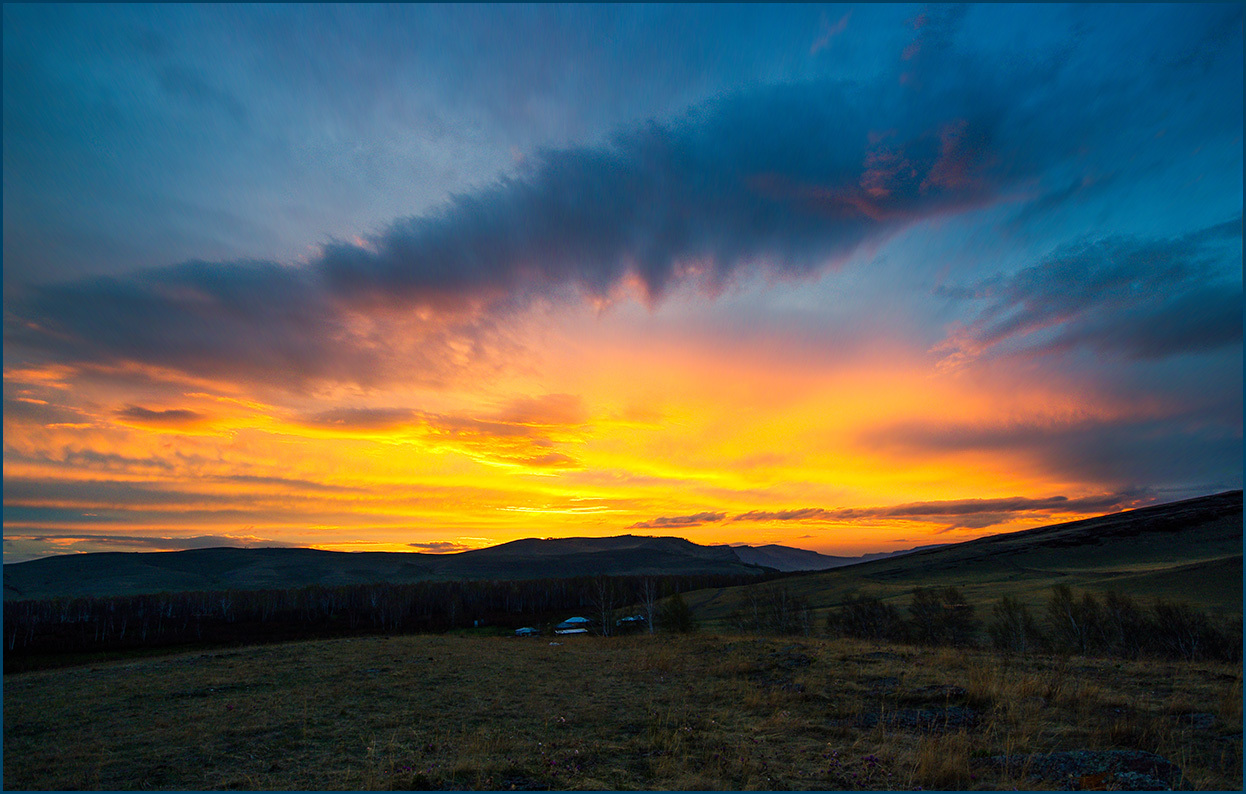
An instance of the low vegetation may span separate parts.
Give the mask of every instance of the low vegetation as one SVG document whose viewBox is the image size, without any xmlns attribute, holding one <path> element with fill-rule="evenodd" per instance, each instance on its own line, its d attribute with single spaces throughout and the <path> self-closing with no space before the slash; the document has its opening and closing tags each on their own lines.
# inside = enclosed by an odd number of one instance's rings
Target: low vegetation
<svg viewBox="0 0 1246 794">
<path fill-rule="evenodd" d="M 1237 492 L 935 550 L 819 575 L 649 576 L 368 585 L 5 602 L 4 784 L 20 789 L 1161 789 L 1242 789 L 1241 493 Z M 587 618 L 595 634 L 557 637 L 549 629 L 571 615 Z M 1170 583 L 1202 576 L 1189 603 L 1174 599 Z M 524 625 L 545 636 L 505 636 Z"/>
<path fill-rule="evenodd" d="M 1042 651 L 1070 654 L 1136 658 L 1144 656 L 1191 660 L 1242 661 L 1242 616 L 1214 617 L 1188 604 L 1157 599 L 1145 606 L 1129 596 L 1110 590 L 1102 599 L 1089 591 L 1077 593 L 1064 584 L 1053 587 L 1046 604 L 1044 621 L 1037 620 L 1025 604 L 1007 595 L 995 604 L 985 629 L 991 646 L 1002 653 L 1024 654 Z M 958 588 L 914 588 L 906 617 L 894 606 L 871 596 L 854 595 L 827 615 L 827 628 L 831 635 L 863 639 L 905 641 L 925 645 L 971 646 L 977 644 L 983 624 L 972 604 L 967 603 Z"/>
<path fill-rule="evenodd" d="M 678 632 L 691 628 L 691 613 L 680 597 L 677 605 L 667 604 L 671 596 L 705 587 L 729 587 L 756 579 L 743 575 L 586 576 L 556 579 L 360 584 L 329 587 L 318 585 L 281 590 L 205 591 L 126 596 L 4 601 L 4 670 L 10 672 L 81 662 L 85 658 L 183 646 L 204 647 L 383 633 L 436 632 L 484 625 L 501 634 L 525 625 L 553 625 L 572 612 L 591 616 L 609 634 L 616 611 L 628 604 L 647 616 L 647 626 L 663 620 Z M 670 614 L 657 614 L 659 601 Z"/>
<path fill-rule="evenodd" d="M 524 639 L 418 635 L 306 641 L 7 675 L 5 681 L 4 782 L 10 789 L 878 789 L 1125 788 L 1156 784 L 1190 789 L 1241 790 L 1242 680 L 1240 664 L 1211 661 L 1128 660 L 874 642 L 849 638 L 725 636 L 701 632 L 686 634 Z"/>
<path fill-rule="evenodd" d="M 913 589 L 955 587 L 984 620 L 1001 597 L 1008 596 L 1038 616 L 1045 610 L 1052 586 L 1065 585 L 1103 597 L 1110 592 L 1125 593 L 1148 604 L 1155 599 L 1188 602 L 1199 610 L 1241 614 L 1243 601 L 1242 534 L 1242 492 L 1237 491 L 1069 523 L 995 536 L 924 551 L 779 580 L 788 586 L 788 596 L 807 609 L 812 624 L 823 625 L 829 612 L 858 594 L 874 597 L 905 612 Z M 687 595 L 687 601 L 704 625 L 721 630 L 733 629 L 759 616 L 762 623 L 774 621 L 756 606 L 769 600 L 772 581 L 728 589 L 709 589 Z"/>
</svg>

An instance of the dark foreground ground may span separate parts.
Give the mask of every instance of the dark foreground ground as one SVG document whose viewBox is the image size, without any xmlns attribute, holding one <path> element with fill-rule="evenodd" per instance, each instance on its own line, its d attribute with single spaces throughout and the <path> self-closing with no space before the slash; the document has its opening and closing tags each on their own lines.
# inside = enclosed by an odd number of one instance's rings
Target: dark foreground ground
<svg viewBox="0 0 1246 794">
<path fill-rule="evenodd" d="M 550 640 L 422 636 L 333 640 L 181 655 L 4 676 L 4 788 L 9 789 L 852 789 L 1171 788 L 1237 790 L 1242 788 L 1242 673 L 1240 665 L 1043 657 L 1009 659 L 986 652 L 886 646 L 844 640 L 694 636 L 686 637 L 575 638 L 554 646 Z"/>
</svg>

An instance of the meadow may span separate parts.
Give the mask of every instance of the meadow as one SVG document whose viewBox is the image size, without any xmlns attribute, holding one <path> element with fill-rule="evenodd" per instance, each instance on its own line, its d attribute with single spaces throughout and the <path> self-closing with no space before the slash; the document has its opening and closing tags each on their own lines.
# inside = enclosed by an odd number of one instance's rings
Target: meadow
<svg viewBox="0 0 1246 794">
<path fill-rule="evenodd" d="M 1201 790 L 1240 790 L 1242 783 L 1242 676 L 1240 663 L 1102 659 L 1052 655 L 1007 656 L 976 649 L 933 648 L 818 637 L 767 638 L 706 634 L 519 638 L 443 635 L 343 638 L 164 656 L 5 675 L 4 785 L 10 789 L 891 789 L 1132 788 L 1155 786 Z"/>
<path fill-rule="evenodd" d="M 1186 602 L 1199 609 L 1225 615 L 1242 614 L 1242 495 L 1237 491 L 1063 524 L 995 536 L 911 554 L 787 578 L 784 582 L 792 597 L 808 605 L 815 623 L 821 624 L 827 613 L 857 594 L 871 596 L 903 609 L 914 587 L 956 586 L 983 617 L 999 599 L 1007 595 L 1037 612 L 1043 609 L 1053 586 L 1061 585 L 1102 595 L 1115 590 L 1147 603 L 1157 599 Z M 773 586 L 761 583 L 746 587 L 708 588 L 689 594 L 687 601 L 701 622 L 725 628 L 733 624 L 732 613 L 749 611 L 758 597 Z"/>
</svg>

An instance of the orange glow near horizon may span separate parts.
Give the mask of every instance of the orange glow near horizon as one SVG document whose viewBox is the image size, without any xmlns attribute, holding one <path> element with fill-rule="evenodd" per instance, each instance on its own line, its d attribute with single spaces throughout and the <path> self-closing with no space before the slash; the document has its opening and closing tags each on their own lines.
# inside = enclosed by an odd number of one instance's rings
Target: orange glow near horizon
<svg viewBox="0 0 1246 794">
<path fill-rule="evenodd" d="M 1105 485 L 1062 477 L 1043 460 L 1008 451 L 921 451 L 879 442 L 877 435 L 905 426 L 988 427 L 1023 420 L 1054 427 L 1147 411 L 1146 406 L 1083 402 L 1071 386 L 999 372 L 989 379 L 939 371 L 931 356 L 882 342 L 850 354 L 818 355 L 759 342 L 727 345 L 655 329 L 643 345 L 627 336 L 619 315 L 569 312 L 556 326 L 532 324 L 516 342 L 528 355 L 446 386 L 337 387 L 320 394 L 247 393 L 236 383 L 207 387 L 203 378 L 164 379 L 146 371 L 142 390 L 114 380 L 118 373 L 34 368 L 6 372 L 6 386 L 32 409 L 5 414 L 6 537 L 85 537 L 104 549 L 110 536 L 130 538 L 135 548 L 160 548 L 159 538 L 213 537 L 341 550 L 426 550 L 475 548 L 527 537 L 675 534 L 701 544 L 777 543 L 846 556 L 958 540 L 1094 515 L 1093 511 L 1036 510 L 996 516 L 982 526 L 937 516 L 885 516 L 885 509 L 903 504 L 1013 498 L 1088 497 L 1105 493 Z M 742 514 L 823 511 L 812 516 L 747 520 Z"/>
</svg>

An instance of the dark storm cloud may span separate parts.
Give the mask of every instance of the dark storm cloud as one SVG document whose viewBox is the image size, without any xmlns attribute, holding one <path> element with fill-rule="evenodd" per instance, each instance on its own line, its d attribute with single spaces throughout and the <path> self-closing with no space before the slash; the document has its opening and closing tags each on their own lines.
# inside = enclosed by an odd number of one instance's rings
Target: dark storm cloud
<svg viewBox="0 0 1246 794">
<path fill-rule="evenodd" d="M 1214 350 L 1242 341 L 1242 289 L 1239 277 L 1241 217 L 1174 239 L 1106 238 L 1060 248 L 1035 265 L 1005 278 L 995 278 L 959 292 L 944 290 L 945 297 L 988 300 L 988 304 L 968 326 L 956 330 L 937 350 L 948 353 L 951 362 L 971 359 L 995 349 L 1028 354 L 1062 352 L 1081 347 L 1143 360 Z"/>
<path fill-rule="evenodd" d="M 605 294 L 628 273 L 638 277 L 649 296 L 660 296 L 687 266 L 704 267 L 710 280 L 722 281 L 740 266 L 763 264 L 794 275 L 810 272 L 913 220 L 989 200 L 1001 176 L 987 167 L 995 121 L 989 113 L 968 118 L 950 110 L 883 108 L 855 87 L 821 84 L 781 87 L 719 101 L 667 127 L 655 124 L 615 137 L 608 146 L 544 152 L 524 174 L 472 195 L 456 197 L 440 214 L 400 221 L 362 245 L 336 243 L 327 247 L 321 264 L 337 292 L 418 298 L 432 294 L 511 292 L 571 285 L 591 294 Z"/>
<path fill-rule="evenodd" d="M 228 375 L 248 380 L 301 383 L 309 377 L 367 380 L 378 361 L 357 344 L 338 355 L 325 355 L 340 340 L 349 341 L 343 319 L 308 272 L 264 262 L 220 263 L 192 262 L 120 278 L 102 277 L 39 288 L 9 316 L 10 339 L 48 349 L 69 361 L 106 363 L 132 361 L 204 375 Z"/>
<path fill-rule="evenodd" d="M 723 521 L 727 515 L 722 512 L 703 512 L 697 514 L 669 517 L 660 517 L 630 525 L 627 529 L 650 529 L 692 527 L 699 526 L 703 524 Z"/>
<path fill-rule="evenodd" d="M 762 267 L 792 277 L 816 272 L 918 220 L 988 203 L 1051 153 L 1020 152 L 1000 134 L 1021 125 L 982 89 L 969 94 L 889 90 L 834 83 L 809 83 L 760 89 L 711 102 L 666 125 L 654 123 L 616 136 L 606 145 L 544 151 L 531 158 L 524 171 L 476 192 L 455 197 L 438 212 L 398 221 L 360 244 L 332 241 L 306 268 L 287 267 L 268 262 L 188 263 L 119 278 L 95 278 L 62 285 L 35 287 L 7 313 L 8 338 L 74 361 L 132 361 L 191 372 L 295 386 L 319 379 L 367 383 L 387 378 L 394 339 L 351 323 L 351 312 L 422 307 L 448 314 L 474 306 L 475 316 L 461 331 L 469 338 L 481 332 L 475 321 L 539 297 L 606 294 L 630 277 L 655 301 L 676 282 L 693 276 L 713 286 L 741 269 Z M 437 367 L 447 349 L 431 337 L 408 372 Z"/>
</svg>

